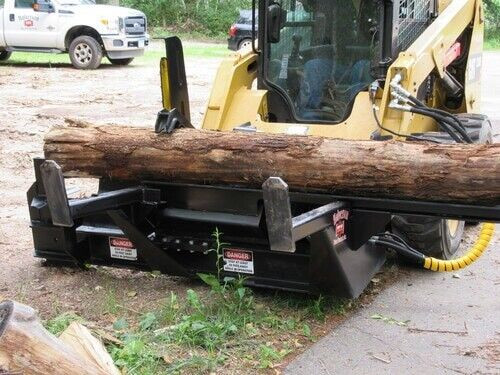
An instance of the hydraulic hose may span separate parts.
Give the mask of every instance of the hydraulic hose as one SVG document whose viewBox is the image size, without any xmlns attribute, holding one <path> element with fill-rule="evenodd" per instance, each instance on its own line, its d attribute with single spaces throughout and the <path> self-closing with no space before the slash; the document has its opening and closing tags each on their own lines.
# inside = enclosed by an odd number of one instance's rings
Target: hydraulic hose
<svg viewBox="0 0 500 375">
<path fill-rule="evenodd" d="M 469 136 L 464 129 L 460 127 L 451 119 L 449 119 L 439 114 L 434 113 L 430 110 L 425 109 L 418 107 L 411 107 L 410 112 L 416 113 L 430 117 L 434 118 L 444 128 L 457 143 L 462 143 L 462 140 L 454 133 L 452 129 L 456 130 L 462 137 L 464 141 L 468 143 L 473 143 Z"/>
<path fill-rule="evenodd" d="M 457 124 L 457 126 L 465 131 L 465 129 L 459 119 L 454 115 L 453 114 L 443 110 L 436 108 L 431 108 L 421 101 L 414 96 L 410 94 L 408 97 L 409 101 L 413 103 L 416 106 L 429 111 L 436 113 L 445 117 L 448 117 Z"/>
<path fill-rule="evenodd" d="M 459 258 L 450 260 L 442 260 L 426 256 L 419 251 L 413 248 L 405 241 L 400 237 L 391 233 L 385 233 L 375 236 L 370 239 L 372 243 L 388 247 L 393 249 L 401 256 L 418 266 L 432 271 L 441 272 L 448 272 L 460 270 L 466 267 L 478 259 L 484 252 L 490 243 L 495 229 L 495 224 L 484 223 L 478 238 L 474 246 L 463 256 Z"/>
<path fill-rule="evenodd" d="M 419 108 L 420 108 L 435 114 L 440 115 L 449 120 L 455 123 L 455 126 L 453 126 L 463 137 L 465 141 L 469 143 L 474 143 L 470 137 L 467 133 L 465 128 L 458 118 L 453 114 L 437 108 L 432 108 L 428 107 L 422 102 L 416 98 L 410 95 L 409 98 L 410 101 Z"/>
<path fill-rule="evenodd" d="M 430 108 L 423 102 L 406 90 L 399 84 L 401 77 L 396 76 L 390 85 L 394 91 L 392 94 L 395 99 L 397 105 L 392 107 L 407 111 L 408 111 L 430 117 L 435 119 L 453 139 L 458 143 L 462 143 L 462 140 L 450 129 L 454 129 L 463 139 L 467 143 L 473 143 L 473 142 L 460 120 L 454 114 L 435 108 Z M 410 104 L 405 109 L 404 105 L 398 107 L 399 101 Z"/>
<path fill-rule="evenodd" d="M 399 245 L 393 242 L 388 242 L 381 239 L 377 240 L 377 244 L 389 247 L 397 251 L 397 253 L 417 265 L 423 266 L 426 258 L 423 254 L 413 251 L 409 248 L 404 246 Z"/>
<path fill-rule="evenodd" d="M 423 267 L 429 270 L 439 272 L 447 272 L 460 270 L 466 267 L 478 259 L 485 251 L 491 241 L 495 228 L 495 224 L 489 223 L 485 223 L 482 227 L 479 237 L 474 246 L 463 256 L 457 259 L 449 260 L 441 260 L 431 257 L 425 257 Z"/>
<path fill-rule="evenodd" d="M 453 115 L 453 114 L 437 108 L 430 108 L 428 107 L 424 109 L 432 110 L 431 111 L 441 115 L 448 118 L 453 121 L 454 121 L 457 126 L 462 129 L 466 132 L 466 130 L 464 126 L 457 116 Z"/>
</svg>

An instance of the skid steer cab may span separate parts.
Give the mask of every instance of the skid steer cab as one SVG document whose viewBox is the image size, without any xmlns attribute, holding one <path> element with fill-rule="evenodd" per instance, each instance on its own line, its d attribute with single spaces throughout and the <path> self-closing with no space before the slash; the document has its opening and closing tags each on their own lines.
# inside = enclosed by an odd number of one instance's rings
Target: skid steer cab
<svg viewBox="0 0 500 375">
<path fill-rule="evenodd" d="M 361 198 L 351 198 L 320 194 L 290 192 L 285 181 L 272 176 L 257 190 L 218 186 L 175 184 L 158 181 L 142 181 L 124 186 L 101 179 L 98 194 L 87 198 L 68 199 L 63 175 L 60 168 L 53 160 L 35 159 L 36 181 L 28 192 L 28 197 L 35 251 L 35 255 L 53 264 L 102 265 L 150 271 L 156 270 L 171 275 L 195 277 L 197 273 L 217 273 L 218 256 L 222 257 L 221 276 L 245 277 L 246 285 L 317 294 L 334 294 L 345 297 L 356 297 L 361 293 L 385 261 L 385 248 L 403 248 L 384 234 L 394 212 L 472 220 L 500 221 L 500 208 Z M 424 265 L 425 258 L 406 253 L 409 258 Z M 215 238 L 214 230 L 220 234 Z"/>
</svg>

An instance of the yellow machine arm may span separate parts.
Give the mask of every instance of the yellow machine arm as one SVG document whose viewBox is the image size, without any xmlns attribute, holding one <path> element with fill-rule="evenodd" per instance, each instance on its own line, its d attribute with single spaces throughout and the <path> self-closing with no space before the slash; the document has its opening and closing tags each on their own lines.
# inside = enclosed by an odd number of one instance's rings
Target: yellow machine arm
<svg viewBox="0 0 500 375">
<path fill-rule="evenodd" d="M 401 85 L 409 92 L 415 95 L 422 84 L 432 71 L 436 70 L 442 79 L 444 73 L 444 69 L 446 54 L 455 43 L 460 36 L 468 27 L 472 27 L 472 37 L 470 42 L 465 87 L 465 100 L 459 112 L 478 112 L 480 102 L 480 77 L 481 57 L 483 46 L 484 24 L 484 16 L 481 0 L 455 0 L 442 2 L 440 9 L 444 8 L 445 3 L 450 3 L 439 15 L 436 19 L 406 51 L 400 53 L 399 57 L 390 67 L 385 82 L 390 82 L 396 74 L 400 74 L 403 79 Z M 389 85 L 386 85 L 380 106 L 380 118 L 385 127 L 403 134 L 436 130 L 436 126 L 433 120 L 422 116 L 390 109 L 389 104 L 392 99 Z M 439 102 L 440 93 L 438 89 L 433 94 L 434 100 L 433 107 L 438 107 L 444 104 Z"/>
</svg>

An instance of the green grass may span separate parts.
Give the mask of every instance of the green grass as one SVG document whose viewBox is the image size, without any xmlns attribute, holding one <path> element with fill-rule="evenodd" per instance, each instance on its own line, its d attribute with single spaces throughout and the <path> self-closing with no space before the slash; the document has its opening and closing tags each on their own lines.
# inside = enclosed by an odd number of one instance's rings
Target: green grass
<svg viewBox="0 0 500 375">
<path fill-rule="evenodd" d="M 203 296 L 190 288 L 183 297 L 172 292 L 159 309 L 145 313 L 135 322 L 128 322 L 122 317 L 117 320 L 114 327 L 123 342 L 123 346 L 112 346 L 110 350 L 116 364 L 128 374 L 158 374 L 205 373 L 216 372 L 222 366 L 245 372 L 254 372 L 260 369 L 273 368 L 282 361 L 285 356 L 304 344 L 299 343 L 314 340 L 310 324 L 324 319 L 327 312 L 341 314 L 345 313 L 345 305 L 343 301 L 333 299 L 300 297 L 292 294 L 280 297 L 276 294 L 271 297 L 258 297 L 248 288 L 244 287 L 244 279 L 222 278 L 221 271 L 222 254 L 221 249 L 226 245 L 220 241 L 221 234 L 216 230 L 214 236 L 217 246 L 213 251 L 217 253 L 216 264 L 218 271 L 217 275 L 199 274 L 200 279 L 210 288 L 208 295 Z"/>
<path fill-rule="evenodd" d="M 0 65 L 25 65 L 38 64 L 51 65 L 70 64 L 70 60 L 68 54 L 54 54 L 22 52 L 14 52 L 9 60 L 0 64 Z M 185 57 L 190 58 L 196 57 L 207 58 L 222 58 L 228 55 L 229 51 L 226 45 L 203 45 L 201 44 L 193 45 L 189 43 L 185 45 L 184 50 Z M 133 64 L 152 64 L 159 61 L 166 53 L 162 50 L 158 50 L 148 49 L 144 56 L 136 58 Z M 110 64 L 107 60 L 103 58 L 103 64 Z"/>
<path fill-rule="evenodd" d="M 164 38 L 170 36 L 177 36 L 183 41 L 206 42 L 213 43 L 226 44 L 228 36 L 227 33 L 222 34 L 218 36 L 210 36 L 204 33 L 197 31 L 188 32 L 178 31 L 156 27 L 148 29 L 152 39 L 153 38 Z"/>
<path fill-rule="evenodd" d="M 314 297 L 281 292 L 266 291 L 255 293 L 244 285 L 244 278 L 224 278 L 222 274 L 222 248 L 227 245 L 220 241 L 222 234 L 216 230 L 214 234 L 216 248 L 211 251 L 216 253 L 216 275 L 202 274 L 198 275 L 208 288 L 189 289 L 180 293 L 169 292 L 163 300 L 155 302 L 154 307 L 133 310 L 122 305 L 120 294 L 110 286 L 104 286 L 101 313 L 112 319 L 91 325 L 95 328 L 104 330 L 117 338 L 107 342 L 107 348 L 117 366 L 128 375 L 170 374 L 253 373 L 273 369 L 282 364 L 286 356 L 315 341 L 326 321 L 336 315 L 344 315 L 353 305 L 349 302 L 331 297 Z M 47 329 L 57 336 L 68 327 L 71 322 L 84 320 L 70 311 L 45 322 Z"/>
<path fill-rule="evenodd" d="M 485 50 L 500 50 L 500 31 L 490 32 L 487 31 L 484 46 Z"/>
<path fill-rule="evenodd" d="M 76 321 L 80 322 L 84 320 L 73 312 L 66 312 L 44 323 L 44 325 L 47 330 L 56 336 L 62 333 L 71 323 Z"/>
<path fill-rule="evenodd" d="M 183 297 L 171 292 L 159 309 L 145 313 L 134 322 L 132 317 L 127 318 L 119 317 L 114 325 L 115 333 L 123 342 L 122 346 L 113 345 L 108 348 L 116 364 L 128 374 L 200 374 L 216 372 L 222 367 L 254 374 L 259 369 L 273 368 L 281 362 L 285 356 L 310 342 L 316 340 L 310 325 L 322 322 L 326 314 L 343 314 L 345 310 L 345 302 L 332 299 L 302 297 L 294 295 L 257 296 L 249 289 L 243 286 L 244 279 L 226 279 L 221 284 L 215 275 L 199 275 L 210 287 L 210 292 L 201 294 L 189 288 Z"/>
<path fill-rule="evenodd" d="M 227 57 L 230 52 L 227 47 L 227 45 L 219 45 L 209 44 L 205 45 L 201 43 L 195 45 L 189 44 L 185 44 L 184 49 L 184 55 L 189 58 L 192 57 L 217 58 Z M 144 56 L 137 59 L 138 62 L 142 61 L 159 60 L 160 58 L 165 56 L 165 52 L 162 50 L 148 50 Z"/>
<path fill-rule="evenodd" d="M 108 348 L 117 366 L 127 374 L 200 374 L 217 373 L 223 368 L 231 372 L 254 373 L 262 369 L 274 368 L 281 363 L 286 355 L 315 340 L 314 327 L 321 325 L 327 315 L 343 315 L 346 310 L 346 302 L 339 299 L 319 297 L 315 298 L 288 293 L 270 293 L 266 295 L 255 295 L 251 289 L 244 286 L 245 279 L 223 278 L 221 272 L 222 261 L 221 250 L 226 244 L 220 241 L 221 232 L 215 231 L 214 236 L 217 245 L 213 252 L 217 252 L 216 263 L 218 271 L 217 275 L 199 274 L 200 278 L 210 289 L 201 293 L 189 288 L 183 296 L 171 292 L 158 308 L 152 311 L 146 311 L 140 316 L 117 315 L 112 329 L 124 345 L 110 345 Z"/>
</svg>

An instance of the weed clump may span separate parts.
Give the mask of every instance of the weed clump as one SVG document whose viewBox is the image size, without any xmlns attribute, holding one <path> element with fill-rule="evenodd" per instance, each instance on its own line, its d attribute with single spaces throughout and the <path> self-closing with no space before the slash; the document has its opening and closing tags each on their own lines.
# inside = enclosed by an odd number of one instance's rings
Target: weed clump
<svg viewBox="0 0 500 375">
<path fill-rule="evenodd" d="M 161 307 L 155 311 L 145 313 L 138 320 L 134 327 L 122 317 L 114 323 L 114 328 L 123 342 L 122 346 L 111 346 L 111 352 L 115 361 L 127 374 L 188 373 L 209 373 L 218 370 L 220 366 L 243 369 L 276 368 L 285 356 L 303 345 L 308 341 L 314 341 L 314 324 L 325 319 L 327 312 L 344 313 L 344 302 L 328 298 L 314 298 L 292 294 L 280 293 L 257 295 L 250 289 L 245 286 L 245 278 L 222 277 L 222 250 L 228 245 L 221 242 L 221 234 L 217 229 L 214 234 L 217 270 L 216 274 L 198 274 L 199 278 L 210 288 L 209 292 L 201 294 L 192 289 L 187 290 L 186 295 L 180 296 L 171 292 Z"/>
<path fill-rule="evenodd" d="M 74 312 L 66 312 L 61 314 L 54 318 L 47 321 L 44 325 L 47 330 L 54 335 L 58 336 L 69 327 L 70 324 L 74 322 L 81 322 L 84 320 Z"/>
</svg>

